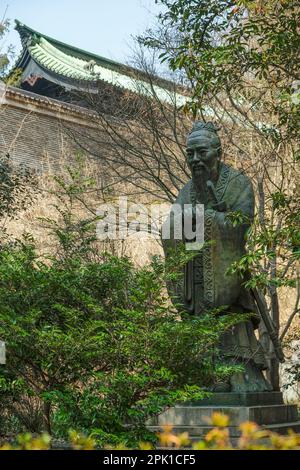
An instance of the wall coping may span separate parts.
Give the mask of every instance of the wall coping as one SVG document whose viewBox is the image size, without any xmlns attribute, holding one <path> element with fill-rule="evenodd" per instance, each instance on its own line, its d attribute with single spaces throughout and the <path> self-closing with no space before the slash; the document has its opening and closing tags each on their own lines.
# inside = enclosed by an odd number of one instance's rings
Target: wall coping
<svg viewBox="0 0 300 470">
<path fill-rule="evenodd" d="M 27 111 L 52 117 L 56 119 L 74 123 L 87 127 L 92 128 L 98 127 L 97 121 L 98 119 L 97 113 L 89 110 L 83 107 L 62 102 L 58 100 L 40 95 L 14 87 L 7 85 L 2 81 L 0 79 L 0 107 L 5 106 L 19 108 Z"/>
</svg>

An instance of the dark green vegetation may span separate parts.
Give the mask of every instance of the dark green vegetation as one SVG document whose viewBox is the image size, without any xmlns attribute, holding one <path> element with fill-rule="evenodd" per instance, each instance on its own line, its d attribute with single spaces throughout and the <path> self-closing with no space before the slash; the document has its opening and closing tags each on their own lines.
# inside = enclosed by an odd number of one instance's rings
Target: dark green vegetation
<svg viewBox="0 0 300 470">
<path fill-rule="evenodd" d="M 14 55 L 14 50 L 12 46 L 6 44 L 4 40 L 5 36 L 9 29 L 10 23 L 7 19 L 3 18 L 0 21 L 0 79 L 2 79 L 6 76 L 10 62 Z"/>
<path fill-rule="evenodd" d="M 167 270 L 162 260 L 155 258 L 150 266 L 137 270 L 128 259 L 99 253 L 94 245 L 95 221 L 75 221 L 73 212 L 74 202 L 93 182 L 81 178 L 78 171 L 68 169 L 68 182 L 57 179 L 60 215 L 59 222 L 46 221 L 57 241 L 56 256 L 44 257 L 37 253 L 34 240 L 29 236 L 14 242 L 4 240 L 0 252 L 0 337 L 7 345 L 7 365 L 1 368 L 0 384 L 1 390 L 1 429 L 7 433 L 25 431 L 38 432 L 45 430 L 55 436 L 66 436 L 70 428 L 94 435 L 100 442 L 129 442 L 148 437 L 144 424 L 148 416 L 179 400 L 202 398 L 202 388 L 232 372 L 231 368 L 218 363 L 216 344 L 221 333 L 241 318 L 220 316 L 213 311 L 199 318 L 181 316 L 170 307 L 164 292 L 165 278 L 176 278 L 175 263 L 179 269 L 185 259 L 170 262 Z"/>
</svg>

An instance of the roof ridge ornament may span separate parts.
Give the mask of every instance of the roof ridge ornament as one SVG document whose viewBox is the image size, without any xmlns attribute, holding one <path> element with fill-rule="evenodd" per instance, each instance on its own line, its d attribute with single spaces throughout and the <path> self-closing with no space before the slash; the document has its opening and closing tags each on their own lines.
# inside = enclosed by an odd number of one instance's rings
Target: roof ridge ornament
<svg viewBox="0 0 300 470">
<path fill-rule="evenodd" d="M 32 36 L 28 38 L 27 45 L 29 47 L 33 47 L 40 44 L 41 41 L 41 37 L 36 34 L 33 34 Z"/>
<path fill-rule="evenodd" d="M 90 61 L 86 63 L 86 64 L 82 67 L 93 75 L 94 74 L 96 74 L 95 69 L 96 65 L 97 65 L 95 60 L 90 60 Z"/>
</svg>

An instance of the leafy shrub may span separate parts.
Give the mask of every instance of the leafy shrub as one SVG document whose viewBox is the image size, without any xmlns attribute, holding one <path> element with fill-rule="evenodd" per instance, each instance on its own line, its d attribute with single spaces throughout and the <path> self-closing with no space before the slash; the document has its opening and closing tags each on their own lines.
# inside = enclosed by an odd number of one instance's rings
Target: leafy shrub
<svg viewBox="0 0 300 470">
<path fill-rule="evenodd" d="M 234 315 L 218 315 L 218 310 L 199 317 L 183 316 L 171 306 L 166 294 L 165 284 L 168 279 L 174 281 L 186 261 L 185 256 L 178 256 L 166 266 L 161 259 L 154 257 L 151 265 L 137 270 L 127 258 L 98 253 L 95 243 L 95 225 L 97 218 L 89 213 L 87 218 L 79 218 L 78 205 L 93 183 L 74 168 L 67 171 L 67 181 L 56 177 L 59 188 L 57 202 L 58 220 L 43 220 L 57 241 L 57 256 L 47 257 L 38 253 L 33 239 L 29 236 L 12 244 L 3 244 L 0 254 L 0 338 L 7 344 L 7 364 L 0 372 L 2 430 L 17 432 L 26 431 L 37 433 L 44 431 L 51 435 L 65 437 L 71 428 L 91 435 L 99 442 L 116 443 L 122 441 L 129 444 L 151 437 L 144 428 L 147 417 L 178 401 L 201 399 L 210 385 L 230 374 L 235 368 L 222 365 L 218 359 L 216 346 L 222 332 L 245 317 Z"/>
<path fill-rule="evenodd" d="M 136 271 L 128 259 L 104 255 L 101 263 L 83 261 L 79 258 L 68 259 L 68 263 L 54 260 L 50 263 L 39 258 L 32 243 L 28 240 L 9 249 L 3 249 L 0 254 L 0 336 L 7 344 L 7 366 L 1 371 L 0 382 L 3 407 L 13 412 L 25 429 L 35 432 L 43 430 L 65 434 L 67 429 L 72 428 L 88 431 L 95 428 L 94 433 L 100 439 L 113 438 L 106 435 L 125 433 L 130 437 L 130 429 L 143 428 L 146 416 L 155 413 L 165 406 L 180 400 L 204 397 L 199 386 L 207 387 L 218 377 L 231 371 L 214 363 L 215 347 L 221 333 L 236 321 L 238 317 L 220 316 L 211 313 L 199 318 L 178 318 L 178 313 L 171 309 L 164 295 L 163 286 L 165 274 L 163 263 L 156 258 L 150 266 Z"/>
</svg>

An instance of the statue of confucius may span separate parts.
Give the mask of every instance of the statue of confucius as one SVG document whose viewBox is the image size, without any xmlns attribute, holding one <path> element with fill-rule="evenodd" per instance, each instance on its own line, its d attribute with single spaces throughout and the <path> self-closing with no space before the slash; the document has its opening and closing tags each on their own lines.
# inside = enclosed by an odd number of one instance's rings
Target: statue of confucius
<svg viewBox="0 0 300 470">
<path fill-rule="evenodd" d="M 228 268 L 245 254 L 245 236 L 254 216 L 254 195 L 251 181 L 242 172 L 228 166 L 221 160 L 222 154 L 221 142 L 214 123 L 196 122 L 187 140 L 187 161 L 193 177 L 181 190 L 175 203 L 181 206 L 184 215 L 184 205 L 189 204 L 194 207 L 198 204 L 204 204 L 204 245 L 186 265 L 182 281 L 169 286 L 169 293 L 175 305 L 191 314 L 200 315 L 204 312 L 227 305 L 225 314 L 236 313 L 258 313 L 250 292 L 243 287 L 244 280 L 236 273 L 228 274 Z M 267 368 L 265 357 L 261 345 L 256 338 L 254 331 L 258 326 L 259 320 L 257 315 L 253 319 L 237 324 L 223 334 L 219 347 L 223 360 L 231 364 L 243 364 L 244 372 L 235 374 L 225 383 L 217 384 L 212 390 L 222 392 L 251 392 L 270 391 L 272 388 L 265 378 L 262 371 Z M 171 237 L 162 241 L 166 257 L 177 248 L 180 241 L 174 238 L 174 217 L 172 210 L 166 223 L 171 225 Z M 246 222 L 234 225 L 227 216 L 228 212 L 237 212 L 242 213 Z"/>
</svg>

